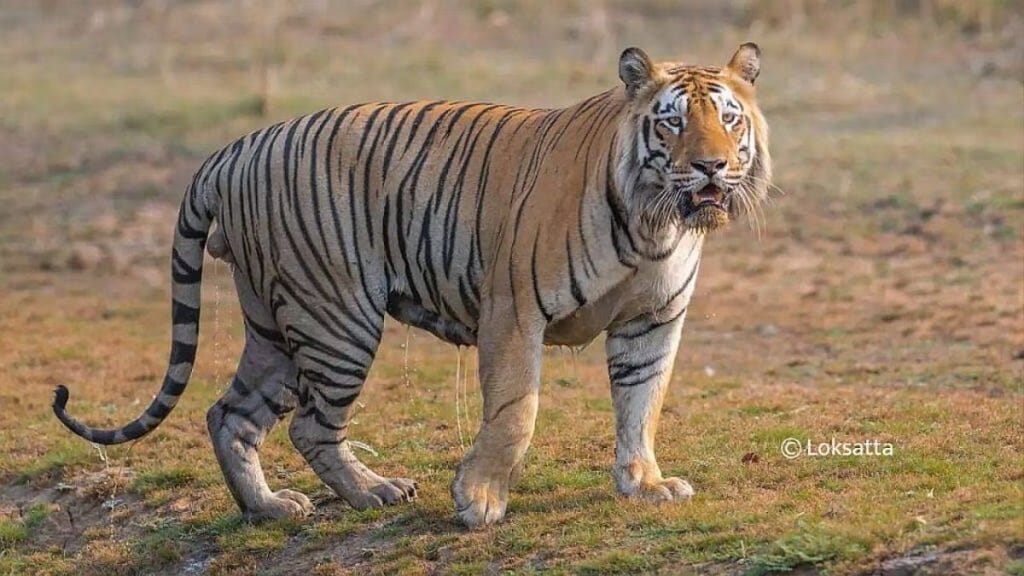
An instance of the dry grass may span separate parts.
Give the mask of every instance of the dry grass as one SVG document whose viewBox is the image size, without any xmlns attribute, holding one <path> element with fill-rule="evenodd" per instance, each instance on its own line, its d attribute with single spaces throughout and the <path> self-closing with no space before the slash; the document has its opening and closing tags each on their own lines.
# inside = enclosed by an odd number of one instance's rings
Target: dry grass
<svg viewBox="0 0 1024 576">
<path fill-rule="evenodd" d="M 824 22 L 815 2 L 767 3 L 752 10 L 701 2 L 578 3 L 432 1 L 359 3 L 359 11 L 317 1 L 274 14 L 224 3 L 48 3 L 0 9 L 0 86 L 0 288 L 0 574 L 274 573 L 762 573 L 795 569 L 843 574 L 891 569 L 898 558 L 937 574 L 1024 571 L 1024 417 L 1022 413 L 1024 233 L 1024 116 L 1018 5 L 1009 2 L 950 16 L 938 1 L 933 18 L 857 13 L 858 2 Z M 699 492 L 687 505 L 657 508 L 620 500 L 611 483 L 612 415 L 600 342 L 577 355 L 553 348 L 546 359 L 538 433 L 504 525 L 470 534 L 454 523 L 447 487 L 461 454 L 456 413 L 456 351 L 422 333 L 389 326 L 352 432 L 380 455 L 362 455 L 378 472 L 417 478 L 423 491 L 417 504 L 381 511 L 355 512 L 331 496 L 277 429 L 261 453 L 272 486 L 305 490 L 319 506 L 312 520 L 257 526 L 243 524 L 223 484 L 205 433 L 204 411 L 225 387 L 240 348 L 240 323 L 225 267 L 210 264 L 197 373 L 181 405 L 161 428 L 142 442 L 100 452 L 67 433 L 48 412 L 52 386 L 69 384 L 75 414 L 97 425 L 125 422 L 150 398 L 164 369 L 168 331 L 165 259 L 174 207 L 191 171 L 211 148 L 255 126 L 326 105 L 373 99 L 460 97 L 536 105 L 562 105 L 613 84 L 617 48 L 634 43 L 661 57 L 717 62 L 748 38 L 766 50 L 761 98 L 771 123 L 781 189 L 761 238 L 737 225 L 709 243 L 658 439 L 662 468 L 689 479 Z M 891 441 L 894 456 L 783 459 L 778 444 L 785 438 Z M 84 246 L 98 249 L 97 269 L 69 270 L 69 251 Z M 462 428 L 478 425 L 480 398 L 470 377 Z M 799 5 L 800 19 L 778 18 Z"/>
</svg>

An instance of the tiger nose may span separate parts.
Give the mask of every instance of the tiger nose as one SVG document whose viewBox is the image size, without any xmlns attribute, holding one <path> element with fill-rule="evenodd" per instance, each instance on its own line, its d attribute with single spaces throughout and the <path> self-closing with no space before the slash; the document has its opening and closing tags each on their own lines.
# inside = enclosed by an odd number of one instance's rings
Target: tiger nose
<svg viewBox="0 0 1024 576">
<path fill-rule="evenodd" d="M 691 166 L 698 171 L 709 177 L 713 176 L 725 168 L 727 164 L 726 158 L 706 158 L 700 160 L 692 161 Z"/>
</svg>

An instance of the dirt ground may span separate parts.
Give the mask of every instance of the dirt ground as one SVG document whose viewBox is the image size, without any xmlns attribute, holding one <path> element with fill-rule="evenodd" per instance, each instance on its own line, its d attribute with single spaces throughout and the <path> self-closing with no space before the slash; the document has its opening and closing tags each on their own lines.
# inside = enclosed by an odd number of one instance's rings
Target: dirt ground
<svg viewBox="0 0 1024 576">
<path fill-rule="evenodd" d="M 706 2 L 319 1 L 288 5 L 260 2 L 48 2 L 0 7 L 0 352 L 0 574 L 679 573 L 1024 574 L 1024 8 L 1018 2 L 852 2 L 827 10 L 805 2 L 726 3 Z M 744 40 L 756 40 L 765 52 L 759 98 L 771 125 L 778 190 L 758 229 L 737 223 L 708 241 L 659 435 L 659 458 L 665 471 L 689 478 L 699 493 L 686 505 L 658 508 L 618 499 L 611 481 L 612 417 L 601 342 L 580 351 L 550 349 L 546 358 L 537 436 L 506 522 L 490 531 L 466 533 L 453 519 L 447 484 L 479 421 L 474 355 L 391 323 L 365 390 L 352 434 L 371 448 L 364 459 L 381 473 L 415 477 L 423 489 L 417 504 L 358 513 L 333 497 L 290 446 L 285 431 L 276 429 L 261 453 L 271 484 L 304 490 L 319 507 L 309 521 L 250 526 L 242 522 L 220 478 L 205 429 L 204 411 L 226 387 L 241 345 L 241 325 L 226 265 L 208 262 L 197 372 L 183 401 L 158 431 L 132 445 L 99 450 L 71 436 L 49 412 L 53 386 L 68 384 L 73 414 L 95 425 L 123 424 L 149 401 L 166 366 L 169 243 L 180 193 L 206 153 L 252 128 L 326 106 L 374 99 L 453 98 L 560 107 L 614 84 L 617 53 L 635 44 L 659 58 L 721 64 Z M 876 439 L 894 445 L 893 457 L 783 458 L 778 444 L 789 437 L 815 441 Z M 457 367 L 471 373 L 460 386 Z"/>
</svg>

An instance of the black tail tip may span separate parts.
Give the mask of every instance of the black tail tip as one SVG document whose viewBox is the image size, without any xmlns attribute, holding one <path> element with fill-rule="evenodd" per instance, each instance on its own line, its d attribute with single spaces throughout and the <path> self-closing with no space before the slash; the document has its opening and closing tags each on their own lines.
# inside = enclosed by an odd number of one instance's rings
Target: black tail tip
<svg viewBox="0 0 1024 576">
<path fill-rule="evenodd" d="M 53 409 L 56 411 L 64 411 L 69 398 L 69 392 L 65 385 L 58 385 L 54 391 Z"/>
</svg>

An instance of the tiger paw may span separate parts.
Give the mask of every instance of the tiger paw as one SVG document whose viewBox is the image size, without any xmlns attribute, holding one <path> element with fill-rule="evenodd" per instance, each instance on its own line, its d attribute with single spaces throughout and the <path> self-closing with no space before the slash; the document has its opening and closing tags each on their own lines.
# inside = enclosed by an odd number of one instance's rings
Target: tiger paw
<svg viewBox="0 0 1024 576">
<path fill-rule="evenodd" d="M 354 508 L 360 510 L 390 506 L 405 502 L 412 502 L 417 496 L 418 485 L 414 480 L 403 478 L 389 478 L 363 491 L 343 494 L 343 498 Z"/>
<path fill-rule="evenodd" d="M 251 522 L 260 522 L 285 519 L 299 519 L 309 515 L 314 508 L 310 500 L 302 493 L 292 490 L 283 489 L 274 493 L 257 507 L 251 508 L 245 511 L 245 515 Z"/>
<path fill-rule="evenodd" d="M 686 500 L 692 497 L 694 493 L 692 486 L 686 481 L 676 477 L 663 478 L 656 463 L 635 460 L 626 465 L 615 466 L 613 473 L 618 491 L 625 496 L 656 503 Z"/>
<path fill-rule="evenodd" d="M 507 506 L 508 492 L 507 483 L 499 480 L 491 481 L 479 478 L 474 474 L 460 470 L 457 474 L 451 489 L 456 508 L 456 515 L 468 528 L 473 529 L 481 528 L 499 522 L 504 518 Z"/>
<path fill-rule="evenodd" d="M 686 500 L 692 497 L 694 493 L 692 486 L 686 481 L 676 477 L 671 477 L 639 483 L 631 493 L 625 495 L 629 497 L 655 503 L 669 502 Z"/>
</svg>

